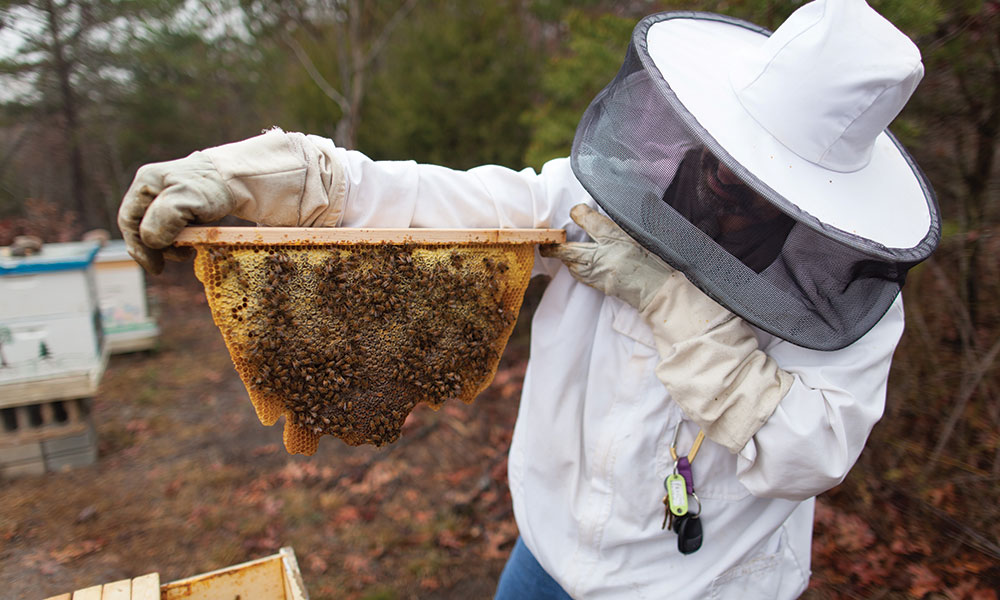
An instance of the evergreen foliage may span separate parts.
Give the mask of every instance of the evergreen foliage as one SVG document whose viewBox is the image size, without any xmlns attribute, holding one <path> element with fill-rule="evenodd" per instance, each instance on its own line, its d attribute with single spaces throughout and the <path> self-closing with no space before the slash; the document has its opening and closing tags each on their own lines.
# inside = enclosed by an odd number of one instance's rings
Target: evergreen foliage
<svg viewBox="0 0 1000 600">
<path fill-rule="evenodd" d="M 566 14 L 565 22 L 569 32 L 565 48 L 550 55 L 541 76 L 538 101 L 522 118 L 532 128 L 532 139 L 526 150 L 525 162 L 538 169 L 546 160 L 562 156 L 568 156 L 577 125 L 584 111 L 594 97 L 614 76 L 622 63 L 635 20 L 613 15 L 594 15 L 573 9 Z"/>
<path fill-rule="evenodd" d="M 398 32 L 398 40 L 384 55 L 369 96 L 358 146 L 374 158 L 410 159 L 464 169 L 485 163 L 497 163 L 516 168 L 521 166 L 522 154 L 531 132 L 518 120 L 521 113 L 529 109 L 534 99 L 540 67 L 538 42 L 532 38 L 526 17 L 516 0 L 502 0 L 486 3 L 471 0 L 438 0 L 422 7 Z"/>
</svg>

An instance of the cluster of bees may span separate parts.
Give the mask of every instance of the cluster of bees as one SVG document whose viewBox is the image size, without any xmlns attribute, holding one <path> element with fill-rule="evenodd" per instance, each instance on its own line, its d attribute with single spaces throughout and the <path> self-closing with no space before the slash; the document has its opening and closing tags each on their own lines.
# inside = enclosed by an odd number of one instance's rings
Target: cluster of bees
<svg viewBox="0 0 1000 600">
<path fill-rule="evenodd" d="M 492 376 L 516 315 L 510 309 L 505 275 L 510 266 L 496 255 L 463 247 L 422 247 L 389 244 L 339 247 L 269 246 L 209 249 L 211 269 L 207 291 L 226 307 L 223 321 L 216 317 L 250 394 L 282 401 L 287 419 L 313 433 L 334 435 L 351 445 L 382 445 L 395 441 L 408 414 L 419 401 L 436 407 L 449 398 L 471 401 Z"/>
</svg>

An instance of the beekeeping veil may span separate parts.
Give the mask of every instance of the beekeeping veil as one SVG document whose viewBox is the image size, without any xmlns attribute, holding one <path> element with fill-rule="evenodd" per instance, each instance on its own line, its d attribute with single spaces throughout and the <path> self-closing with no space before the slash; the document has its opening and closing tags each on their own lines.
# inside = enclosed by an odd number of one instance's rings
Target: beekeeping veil
<svg viewBox="0 0 1000 600">
<path fill-rule="evenodd" d="M 924 73 L 919 52 L 908 38 L 861 0 L 817 0 L 798 9 L 774 34 L 752 24 L 715 14 L 688 12 L 660 13 L 638 23 L 619 74 L 592 102 L 578 128 L 572 151 L 572 170 L 601 207 L 639 243 L 681 271 L 702 290 L 747 321 L 796 345 L 823 350 L 840 349 L 857 340 L 883 316 L 902 287 L 908 269 L 930 255 L 940 236 L 939 214 L 932 189 L 916 163 L 886 128 L 902 108 Z"/>
</svg>

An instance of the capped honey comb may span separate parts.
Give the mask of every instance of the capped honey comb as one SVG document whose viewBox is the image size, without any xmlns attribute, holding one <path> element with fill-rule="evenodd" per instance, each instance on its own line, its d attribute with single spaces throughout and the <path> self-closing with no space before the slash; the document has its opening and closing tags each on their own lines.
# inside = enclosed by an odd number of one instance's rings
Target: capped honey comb
<svg viewBox="0 0 1000 600">
<path fill-rule="evenodd" d="M 334 435 L 350 445 L 385 445 L 398 439 L 404 420 L 417 403 L 424 402 L 437 409 L 448 398 L 471 402 L 493 379 L 503 350 L 512 331 L 532 267 L 534 252 L 532 244 L 395 244 L 389 243 L 294 245 L 239 243 L 235 244 L 196 244 L 195 274 L 204 285 L 211 311 L 262 424 L 272 425 L 285 416 L 283 440 L 288 453 L 314 454 L 321 435 Z"/>
</svg>

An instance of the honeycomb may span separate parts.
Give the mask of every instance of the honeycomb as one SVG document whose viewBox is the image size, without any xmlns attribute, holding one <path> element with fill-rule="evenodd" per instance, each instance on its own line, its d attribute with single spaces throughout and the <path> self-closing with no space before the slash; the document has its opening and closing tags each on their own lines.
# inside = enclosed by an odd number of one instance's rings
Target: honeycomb
<svg viewBox="0 0 1000 600">
<path fill-rule="evenodd" d="M 270 426 L 285 416 L 283 439 L 288 453 L 314 454 L 321 435 L 334 435 L 350 445 L 372 444 L 379 446 L 396 441 L 406 418 L 417 403 L 424 402 L 437 410 L 448 398 L 471 402 L 492 380 L 515 321 L 533 265 L 532 244 L 365 244 L 277 245 L 239 244 L 196 244 L 195 274 L 204 285 L 211 312 L 262 424 Z"/>
</svg>

